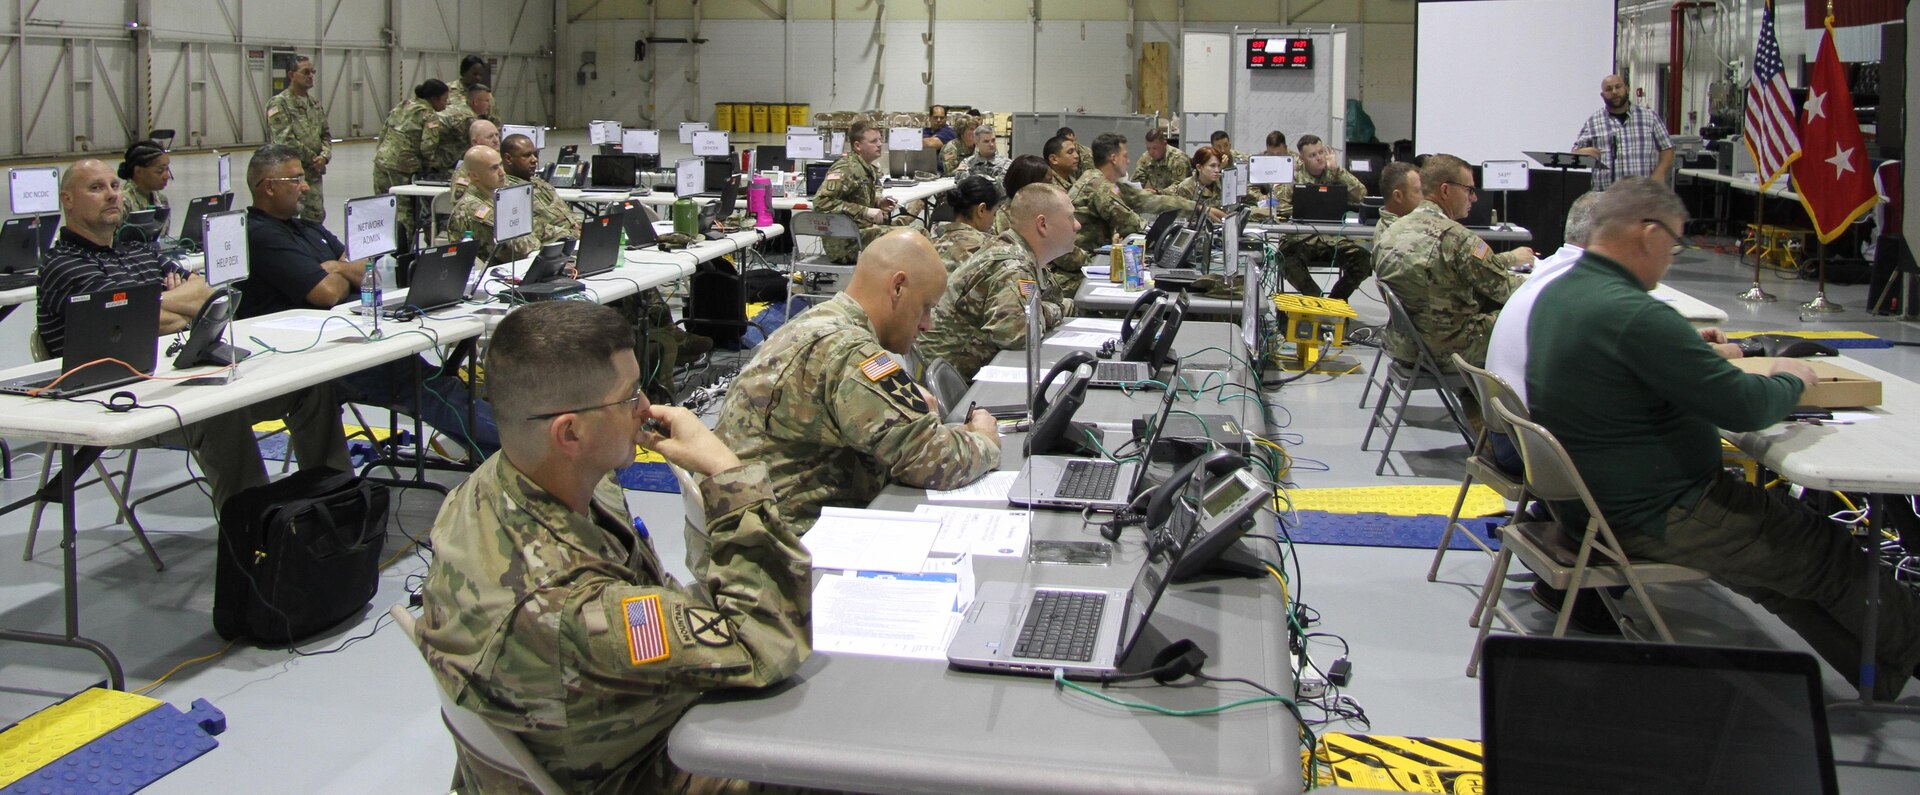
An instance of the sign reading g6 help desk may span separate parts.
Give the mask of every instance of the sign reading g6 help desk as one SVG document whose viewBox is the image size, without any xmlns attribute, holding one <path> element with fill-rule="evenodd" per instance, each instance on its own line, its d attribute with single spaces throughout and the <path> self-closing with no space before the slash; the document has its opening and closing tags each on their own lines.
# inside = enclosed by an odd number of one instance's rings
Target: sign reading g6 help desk
<svg viewBox="0 0 1920 795">
<path fill-rule="evenodd" d="M 204 216 L 203 237 L 206 259 L 206 277 L 209 284 L 216 286 L 244 279 L 249 275 L 250 264 L 246 240 L 246 211 L 232 211 Z"/>
<path fill-rule="evenodd" d="M 345 204 L 346 232 L 346 258 L 351 261 L 382 255 L 397 250 L 396 198 L 391 193 L 377 196 L 351 200 Z"/>
</svg>

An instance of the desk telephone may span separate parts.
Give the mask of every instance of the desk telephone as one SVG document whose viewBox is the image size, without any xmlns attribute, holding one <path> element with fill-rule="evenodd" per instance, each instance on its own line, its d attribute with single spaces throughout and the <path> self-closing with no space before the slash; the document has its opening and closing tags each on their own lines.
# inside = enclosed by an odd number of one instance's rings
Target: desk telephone
<svg viewBox="0 0 1920 795">
<path fill-rule="evenodd" d="M 1271 499 L 1273 490 L 1242 455 L 1226 450 L 1214 450 L 1185 463 L 1164 482 L 1140 497 L 1146 500 L 1144 516 L 1150 537 L 1164 533 L 1184 550 L 1170 573 L 1174 581 L 1188 581 L 1209 573 L 1259 577 L 1266 573 L 1266 565 L 1251 553 L 1235 544 L 1253 525 L 1257 511 Z"/>
<path fill-rule="evenodd" d="M 1030 456 L 1052 454 L 1071 455 L 1097 458 L 1103 457 L 1095 441 L 1099 431 L 1089 424 L 1073 422 L 1073 416 L 1085 399 L 1087 389 L 1093 376 L 1095 357 L 1090 351 L 1076 350 L 1062 357 L 1036 386 L 1035 392 L 1031 397 L 1034 422 L 1026 441 L 1026 454 Z M 1064 375 L 1068 380 L 1055 391 L 1054 384 Z"/>
</svg>

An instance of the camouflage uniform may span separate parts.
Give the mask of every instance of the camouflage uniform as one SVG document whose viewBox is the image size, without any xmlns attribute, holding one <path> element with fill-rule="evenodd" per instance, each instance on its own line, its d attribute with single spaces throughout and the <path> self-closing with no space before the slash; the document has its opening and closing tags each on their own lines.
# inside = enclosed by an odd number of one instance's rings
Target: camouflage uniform
<svg viewBox="0 0 1920 795">
<path fill-rule="evenodd" d="M 1527 263 L 1521 259 L 1515 251 L 1505 251 L 1493 254 L 1490 259 L 1495 265 L 1510 270 Z M 1386 233 L 1401 217 L 1383 208 L 1380 212 L 1380 217 L 1375 226 L 1375 241 L 1381 239 Z M 1375 256 L 1377 270 L 1377 252 Z"/>
<path fill-rule="evenodd" d="M 448 81 L 447 103 L 449 108 L 456 106 L 471 109 L 467 94 L 467 86 L 458 77 L 453 81 Z"/>
<path fill-rule="evenodd" d="M 1166 212 L 1194 212 L 1195 202 L 1188 198 L 1162 193 L 1152 193 L 1128 182 L 1124 181 L 1115 184 L 1123 203 L 1140 215 L 1149 217 Z"/>
<path fill-rule="evenodd" d="M 379 138 L 373 163 L 373 189 L 376 194 L 388 193 L 393 186 L 409 184 L 413 176 L 424 169 L 429 150 L 423 145 L 423 133 L 429 128 L 437 128 L 439 120 L 430 103 L 419 98 L 410 98 L 396 106 L 387 116 Z M 410 234 L 417 229 L 413 217 L 414 201 L 404 196 L 396 204 L 396 220 L 408 234 L 403 234 L 403 239 L 410 239 Z"/>
<path fill-rule="evenodd" d="M 963 157 L 960 140 L 957 136 L 955 139 L 944 143 L 939 151 L 939 160 L 942 174 L 951 176 L 955 174 Z"/>
<path fill-rule="evenodd" d="M 123 208 L 124 214 L 158 208 L 169 208 L 170 204 L 163 191 L 154 191 L 150 193 L 139 188 L 135 182 L 129 179 L 123 182 L 122 190 Z"/>
<path fill-rule="evenodd" d="M 1290 234 L 1282 237 L 1278 247 L 1286 280 L 1303 295 L 1321 296 L 1320 288 L 1308 270 L 1311 264 L 1330 262 L 1338 267 L 1340 276 L 1330 292 L 1332 298 L 1344 300 L 1372 273 L 1372 259 L 1367 250 L 1349 237 L 1326 234 Z M 1313 177 L 1303 168 L 1296 168 L 1294 182 L 1289 186 L 1277 186 L 1274 192 L 1275 209 L 1281 216 L 1291 216 L 1292 191 L 1295 186 L 1326 186 L 1343 187 L 1347 190 L 1350 205 L 1357 206 L 1365 196 L 1365 186 L 1347 170 L 1337 165 L 1329 164 L 1319 177 Z"/>
<path fill-rule="evenodd" d="M 446 109 L 438 114 L 438 125 L 427 128 L 422 135 L 422 149 L 428 153 L 425 168 L 431 171 L 450 172 L 463 157 L 469 147 L 469 128 L 476 118 L 471 109 L 464 104 L 454 105 L 450 103 Z"/>
<path fill-rule="evenodd" d="M 1177 147 L 1169 146 L 1164 157 L 1157 161 L 1152 159 L 1150 154 L 1143 152 L 1137 159 L 1130 179 L 1148 189 L 1164 190 L 1191 176 L 1193 169 L 1190 158 Z"/>
<path fill-rule="evenodd" d="M 567 204 L 558 197 L 556 188 L 536 175 L 530 182 L 534 185 L 532 205 L 534 218 L 534 234 L 544 243 L 566 238 L 579 239 L 581 232 L 581 223 L 572 214 Z M 509 187 L 528 184 L 529 180 L 507 174 L 504 186 Z"/>
<path fill-rule="evenodd" d="M 543 242 L 537 221 L 533 232 L 498 245 L 494 241 L 493 201 L 491 196 L 483 197 L 480 190 L 468 190 L 454 205 L 443 235 L 443 242 L 458 242 L 469 232 L 478 245 L 476 261 L 482 263 L 511 262 L 530 256 L 539 250 Z"/>
<path fill-rule="evenodd" d="M 674 767 L 665 752 L 668 731 L 705 691 L 764 686 L 789 677 L 810 653 L 810 558 L 774 507 L 763 464 L 751 463 L 702 480 L 711 554 L 697 560 L 692 587 L 681 585 L 666 573 L 649 538 L 635 533 L 621 487 L 611 475 L 598 482 L 589 517 L 576 513 L 517 469 L 502 455 L 494 455 L 448 495 L 431 532 L 435 553 L 423 586 L 420 643 L 441 690 L 494 725 L 514 733 L 568 792 L 615 793 L 745 790 L 744 784 L 688 776 Z M 460 791 L 516 792 L 520 787 L 461 753 L 455 784 Z"/>
<path fill-rule="evenodd" d="M 877 340 L 867 314 L 853 298 L 842 292 L 788 321 L 765 342 L 735 380 L 721 408 L 715 431 L 741 459 L 764 462 L 783 515 L 802 533 L 814 524 L 823 505 L 865 507 L 890 481 L 928 489 L 952 489 L 971 482 L 1000 465 L 999 441 L 960 426 L 945 426 L 929 408 L 920 388 Z"/>
<path fill-rule="evenodd" d="M 1069 192 L 1075 215 L 1081 226 L 1076 238 L 1076 248 L 1080 255 L 1080 261 L 1071 264 L 1071 271 L 1061 265 L 1067 256 L 1053 262 L 1053 276 L 1062 291 L 1068 294 L 1076 293 L 1083 279 L 1079 268 L 1101 247 L 1112 243 L 1117 236 L 1122 239 L 1144 229 L 1139 214 L 1125 203 L 1120 190 L 1097 169 L 1082 176 Z"/>
<path fill-rule="evenodd" d="M 1375 227 L 1375 239 L 1377 240 L 1384 236 L 1391 226 L 1398 221 L 1401 216 L 1383 208 L 1380 212 Z"/>
<path fill-rule="evenodd" d="M 1012 160 L 1003 154 L 998 154 L 992 159 L 984 159 L 976 153 L 963 160 L 955 171 L 956 179 L 971 176 L 980 176 L 988 179 L 994 183 L 997 191 L 1004 193 L 1004 179 L 1006 171 L 1010 166 Z"/>
<path fill-rule="evenodd" d="M 1072 310 L 1072 300 L 1062 295 L 1049 280 L 1040 280 L 1041 269 L 1034 251 L 1017 232 L 1008 232 L 993 239 L 991 243 L 961 264 L 948 280 L 946 290 L 935 312 L 934 327 L 919 340 L 915 351 L 925 363 L 942 358 L 969 380 L 1001 350 L 1025 350 L 1028 344 L 1027 306 L 1034 288 L 1040 288 L 1043 330 L 1055 329 Z"/>
<path fill-rule="evenodd" d="M 1222 188 L 1219 181 L 1204 187 L 1200 185 L 1197 176 L 1189 176 L 1163 191 L 1167 195 L 1183 198 L 1195 203 L 1204 208 L 1217 208 L 1222 206 Z"/>
<path fill-rule="evenodd" d="M 1389 233 L 1380 237 L 1375 248 L 1380 280 L 1393 290 L 1436 359 L 1446 368 L 1451 354 L 1458 352 L 1474 366 L 1484 366 L 1488 342 L 1499 309 L 1524 279 L 1495 263 L 1487 244 L 1447 215 L 1438 205 L 1428 200 L 1393 224 Z M 1418 356 L 1413 341 L 1388 328 L 1385 340 L 1388 353 L 1401 363 L 1412 363 Z"/>
<path fill-rule="evenodd" d="M 1092 150 L 1087 144 L 1075 143 L 1079 156 L 1079 161 L 1075 170 L 1071 175 L 1071 180 L 1076 181 L 1089 170 L 1098 170 L 1094 167 Z"/>
<path fill-rule="evenodd" d="M 271 97 L 266 111 L 269 142 L 290 146 L 299 152 L 309 190 L 302 198 L 299 217 L 318 223 L 324 223 L 326 214 L 321 173 L 316 169 L 315 160 L 323 157 L 331 161 L 331 138 L 326 110 L 310 95 L 298 96 L 289 88 Z"/>
<path fill-rule="evenodd" d="M 935 229 L 934 246 L 950 274 L 977 251 L 991 240 L 990 235 L 968 224 L 957 221 L 943 223 Z"/>
<path fill-rule="evenodd" d="M 860 249 L 892 229 L 888 225 L 875 223 L 866 216 L 866 209 L 879 207 L 881 203 L 881 173 L 872 165 L 850 151 L 832 165 L 812 199 L 815 211 L 846 214 L 853 218 L 860 232 L 858 247 L 844 240 L 826 239 L 823 245 L 834 263 L 854 264 Z"/>
</svg>

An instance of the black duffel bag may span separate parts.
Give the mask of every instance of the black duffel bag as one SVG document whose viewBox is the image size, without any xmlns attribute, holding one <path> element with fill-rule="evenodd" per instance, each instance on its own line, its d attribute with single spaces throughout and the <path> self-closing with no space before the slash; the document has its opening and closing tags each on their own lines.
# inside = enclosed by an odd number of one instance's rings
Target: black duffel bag
<svg viewBox="0 0 1920 795">
<path fill-rule="evenodd" d="M 215 631 L 224 639 L 245 638 L 269 644 L 291 644 L 311 636 L 363 611 L 377 590 L 380 558 L 385 539 L 389 505 L 388 487 L 348 473 L 322 468 L 301 471 L 271 484 L 243 491 L 230 499 L 221 511 L 213 615 Z"/>
</svg>

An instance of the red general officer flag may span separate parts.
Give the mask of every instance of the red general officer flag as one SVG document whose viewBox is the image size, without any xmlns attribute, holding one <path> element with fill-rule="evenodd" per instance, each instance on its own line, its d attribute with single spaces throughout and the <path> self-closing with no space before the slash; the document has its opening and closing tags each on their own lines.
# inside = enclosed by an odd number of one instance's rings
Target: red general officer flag
<svg viewBox="0 0 1920 795">
<path fill-rule="evenodd" d="M 1852 222 L 1871 209 L 1878 202 L 1862 135 L 1847 84 L 1846 73 L 1835 48 L 1831 17 L 1828 18 L 1810 82 L 1802 126 L 1803 155 L 1791 165 L 1792 181 L 1822 243 L 1828 243 L 1843 234 Z"/>
</svg>

